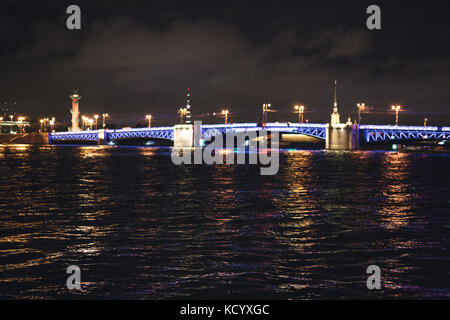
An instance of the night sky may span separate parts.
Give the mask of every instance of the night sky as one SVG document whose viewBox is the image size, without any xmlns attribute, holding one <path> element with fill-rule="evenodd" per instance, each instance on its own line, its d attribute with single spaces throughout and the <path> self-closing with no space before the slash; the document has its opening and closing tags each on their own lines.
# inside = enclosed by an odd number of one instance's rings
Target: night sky
<svg viewBox="0 0 450 320">
<path fill-rule="evenodd" d="M 309 112 L 304 116 L 312 122 L 328 122 L 333 100 L 332 79 L 338 79 L 338 97 L 341 117 L 345 121 L 348 115 L 355 116 L 356 102 L 363 101 L 372 107 L 372 114 L 365 115 L 365 121 L 387 124 L 393 122 L 394 117 L 385 111 L 393 104 L 401 104 L 407 111 L 400 116 L 404 123 L 421 125 L 425 116 L 429 118 L 429 124 L 450 125 L 450 6 L 447 1 L 421 1 L 419 5 L 411 1 L 201 1 L 34 1 L 2 0 L 0 7 L 0 102 L 16 102 L 23 113 L 36 117 L 54 115 L 67 121 L 70 117 L 70 94 L 75 87 L 83 97 L 80 105 L 82 114 L 109 112 L 112 121 L 136 123 L 148 113 L 153 115 L 154 125 L 171 124 L 178 120 L 177 109 L 184 105 L 186 88 L 191 87 L 194 118 L 199 118 L 202 113 L 219 111 L 226 106 L 232 112 L 231 121 L 258 121 L 262 102 L 270 102 L 278 112 L 271 114 L 271 120 L 296 121 L 292 105 L 303 103 Z M 82 14 L 82 30 L 70 32 L 66 27 L 66 8 L 72 4 L 80 5 Z M 382 30 L 367 30 L 366 25 L 366 7 L 371 4 L 380 5 L 382 14 Z"/>
</svg>

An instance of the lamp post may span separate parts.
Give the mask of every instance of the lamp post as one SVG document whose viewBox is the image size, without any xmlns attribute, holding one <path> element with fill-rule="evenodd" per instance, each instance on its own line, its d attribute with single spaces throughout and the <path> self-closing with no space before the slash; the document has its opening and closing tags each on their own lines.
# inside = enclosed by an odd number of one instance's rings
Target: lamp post
<svg viewBox="0 0 450 320">
<path fill-rule="evenodd" d="M 108 113 L 104 113 L 103 115 L 102 113 L 103 127 L 104 129 L 106 126 L 106 118 L 110 116 L 109 115 Z"/>
<path fill-rule="evenodd" d="M 23 132 L 24 130 L 23 122 L 25 119 L 25 117 L 18 117 L 18 125 L 20 133 L 25 133 Z"/>
<path fill-rule="evenodd" d="M 297 105 L 294 106 L 295 109 L 299 115 L 299 123 L 303 123 L 303 119 L 304 109 L 305 108 L 304 105 L 299 106 Z"/>
<path fill-rule="evenodd" d="M 44 119 L 40 119 L 40 124 L 41 128 L 40 132 L 43 133 L 44 131 L 43 132 Z"/>
<path fill-rule="evenodd" d="M 424 118 L 424 127 L 428 126 L 427 125 L 428 119 L 426 118 Z"/>
<path fill-rule="evenodd" d="M 262 126 L 265 127 L 266 127 L 267 119 L 267 114 L 269 110 L 269 109 L 271 106 L 271 104 L 263 104 L 263 117 Z"/>
<path fill-rule="evenodd" d="M 229 110 L 225 109 L 223 110 L 222 111 L 223 116 L 224 114 L 225 120 L 225 124 L 229 123 L 228 122 L 228 116 Z"/>
<path fill-rule="evenodd" d="M 148 128 L 151 128 L 151 121 L 152 117 L 149 113 L 147 116 L 146 114 L 146 118 L 148 121 Z"/>
<path fill-rule="evenodd" d="M 10 118 L 10 125 L 11 123 L 10 132 L 12 135 L 13 131 L 13 117 L 15 116 L 11 115 L 9 116 Z"/>
<path fill-rule="evenodd" d="M 87 121 L 87 122 L 89 126 L 89 130 L 92 130 L 92 128 L 94 120 L 92 118 L 88 118 Z"/>
<path fill-rule="evenodd" d="M 87 117 L 83 115 L 81 118 L 82 118 L 82 127 L 84 131 L 86 129 L 86 125 Z"/>
<path fill-rule="evenodd" d="M 365 111 L 365 103 L 357 103 L 358 113 L 358 126 L 360 125 L 361 121 L 361 112 Z"/>
<path fill-rule="evenodd" d="M 54 132 L 54 129 L 53 131 L 55 121 L 53 119 L 49 121 L 51 131 L 50 129 L 50 132 Z"/>
<path fill-rule="evenodd" d="M 95 130 L 98 130 L 98 121 L 99 115 L 95 114 L 97 115 L 94 115 L 95 123 Z"/>
<path fill-rule="evenodd" d="M 396 118 L 395 125 L 398 126 L 398 116 L 400 109 L 401 111 L 401 106 L 399 105 L 394 105 L 390 107 L 392 108 L 391 109 L 395 111 L 396 113 Z"/>
<path fill-rule="evenodd" d="M 2 130 L 2 122 L 4 118 L 0 116 L 0 135 L 2 131 L 1 128 Z"/>
</svg>

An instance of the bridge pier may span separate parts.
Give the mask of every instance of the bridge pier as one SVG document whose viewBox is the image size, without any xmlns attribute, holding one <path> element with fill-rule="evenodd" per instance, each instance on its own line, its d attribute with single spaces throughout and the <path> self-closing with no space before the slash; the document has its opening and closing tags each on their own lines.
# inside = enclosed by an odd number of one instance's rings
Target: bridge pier
<svg viewBox="0 0 450 320">
<path fill-rule="evenodd" d="M 100 129 L 98 133 L 98 139 L 97 141 L 98 145 L 106 145 L 108 143 L 107 134 L 107 129 Z"/>
<path fill-rule="evenodd" d="M 190 124 L 182 124 L 174 126 L 174 147 L 201 147 L 202 131 L 201 121 L 194 121 L 194 125 Z"/>
<path fill-rule="evenodd" d="M 358 143 L 358 129 L 357 125 L 341 124 L 326 124 L 326 149 L 331 150 L 356 150 L 359 148 Z"/>
</svg>

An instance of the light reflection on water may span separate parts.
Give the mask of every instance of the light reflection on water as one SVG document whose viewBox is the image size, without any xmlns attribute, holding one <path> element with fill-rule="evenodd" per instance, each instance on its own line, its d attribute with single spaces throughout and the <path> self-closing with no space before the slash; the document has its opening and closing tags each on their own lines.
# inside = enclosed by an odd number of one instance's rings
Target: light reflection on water
<svg viewBox="0 0 450 320">
<path fill-rule="evenodd" d="M 373 298 L 450 297 L 445 280 L 448 276 L 448 241 L 450 191 L 449 156 L 434 154 L 406 154 L 386 152 L 283 151 L 280 158 L 280 172 L 274 176 L 261 176 L 258 166 L 230 165 L 194 165 L 176 166 L 171 163 L 169 148 L 30 146 L 4 146 L 0 147 L 0 186 L 2 198 L 0 204 L 0 297 L 7 298 L 190 298 Z M 367 291 L 365 268 L 372 263 L 381 266 L 384 289 L 378 292 Z M 83 291 L 73 292 L 66 289 L 66 267 L 73 264 L 81 266 Z"/>
</svg>

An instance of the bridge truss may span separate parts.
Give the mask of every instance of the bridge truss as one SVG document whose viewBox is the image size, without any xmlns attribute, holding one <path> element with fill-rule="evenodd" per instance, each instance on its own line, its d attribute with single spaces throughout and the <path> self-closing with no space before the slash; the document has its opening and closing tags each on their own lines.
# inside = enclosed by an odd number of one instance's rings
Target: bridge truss
<svg viewBox="0 0 450 320">
<path fill-rule="evenodd" d="M 360 134 L 365 138 L 366 142 L 378 142 L 402 140 L 445 140 L 450 139 L 450 128 L 428 127 L 406 126 L 382 126 L 360 125 Z"/>
</svg>

